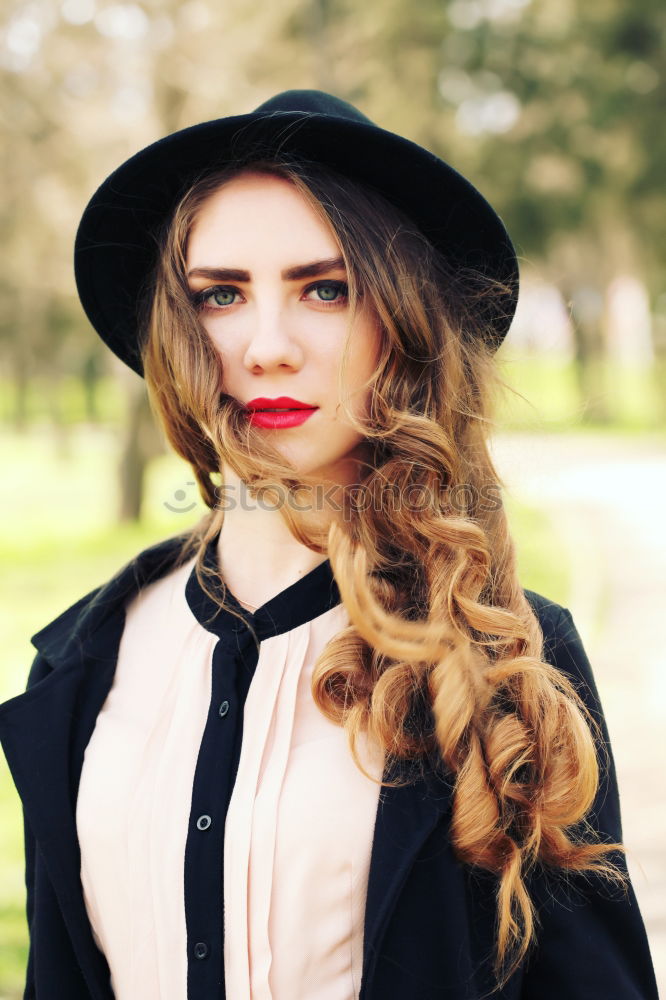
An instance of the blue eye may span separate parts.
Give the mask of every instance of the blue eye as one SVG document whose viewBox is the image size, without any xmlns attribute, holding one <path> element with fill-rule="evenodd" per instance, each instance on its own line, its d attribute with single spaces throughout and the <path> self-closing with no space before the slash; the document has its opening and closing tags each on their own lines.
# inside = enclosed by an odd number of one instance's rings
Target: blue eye
<svg viewBox="0 0 666 1000">
<path fill-rule="evenodd" d="M 340 304 L 346 301 L 348 296 L 348 287 L 346 283 L 341 281 L 326 281 L 324 282 L 319 282 L 309 287 L 306 291 L 307 298 L 311 298 L 311 293 L 315 293 L 315 301 L 319 301 L 323 303 Z"/>
<path fill-rule="evenodd" d="M 220 288 L 210 293 L 208 298 L 213 300 L 214 304 L 218 306 L 226 306 L 232 304 L 236 294 L 233 290 Z"/>
<path fill-rule="evenodd" d="M 238 291 L 234 288 L 223 286 L 217 286 L 204 289 L 196 293 L 192 297 L 192 302 L 195 308 L 201 310 L 211 310 L 222 309 L 230 306 L 234 304 L 238 295 Z"/>
</svg>

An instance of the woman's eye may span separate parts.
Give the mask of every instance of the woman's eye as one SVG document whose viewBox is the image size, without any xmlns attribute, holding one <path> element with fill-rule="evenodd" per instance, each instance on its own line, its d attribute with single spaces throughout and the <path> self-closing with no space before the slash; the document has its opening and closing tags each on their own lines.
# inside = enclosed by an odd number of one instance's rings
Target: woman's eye
<svg viewBox="0 0 666 1000">
<path fill-rule="evenodd" d="M 348 293 L 348 287 L 346 283 L 339 281 L 329 281 L 325 282 L 321 282 L 309 287 L 306 291 L 306 298 L 323 303 L 340 304 L 347 301 Z"/>
<path fill-rule="evenodd" d="M 221 287 L 208 288 L 198 292 L 193 296 L 192 300 L 195 308 L 213 310 L 234 305 L 239 292 L 235 289 L 221 286 Z"/>
</svg>

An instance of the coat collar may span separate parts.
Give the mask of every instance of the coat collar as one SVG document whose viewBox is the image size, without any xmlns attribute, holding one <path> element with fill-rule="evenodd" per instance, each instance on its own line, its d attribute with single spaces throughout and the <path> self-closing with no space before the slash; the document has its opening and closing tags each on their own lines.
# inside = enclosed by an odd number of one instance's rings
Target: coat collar
<svg viewBox="0 0 666 1000">
<path fill-rule="evenodd" d="M 179 563 L 182 544 L 186 536 L 182 535 L 167 539 L 144 550 L 117 572 L 107 583 L 84 596 L 34 635 L 31 641 L 53 669 L 58 669 L 77 659 L 82 649 L 87 653 L 99 645 L 96 634 L 108 618 L 114 615 L 143 587 L 175 568 Z"/>
<path fill-rule="evenodd" d="M 113 680 L 118 648 L 124 625 L 126 604 L 139 589 L 179 565 L 182 537 L 178 536 L 143 551 L 105 585 L 91 592 L 34 635 L 32 641 L 39 652 L 33 667 L 33 682 L 27 691 L 0 705 L 0 739 L 25 810 L 26 821 L 38 844 L 80 964 L 94 1000 L 110 1000 L 108 969 L 94 942 L 87 917 L 80 879 L 80 854 L 75 821 L 76 800 L 84 753 Z M 422 845 L 450 807 L 450 787 L 430 770 L 409 774 L 410 784 L 381 789 L 371 856 L 365 918 L 363 980 L 366 984 L 376 961 L 381 937 L 401 888 Z M 328 562 L 311 573 L 317 595 L 314 599 L 329 607 L 336 601 Z M 383 776 L 391 781 L 408 773 L 393 764 Z M 272 609 L 287 620 L 289 612 L 278 604 Z"/>
</svg>

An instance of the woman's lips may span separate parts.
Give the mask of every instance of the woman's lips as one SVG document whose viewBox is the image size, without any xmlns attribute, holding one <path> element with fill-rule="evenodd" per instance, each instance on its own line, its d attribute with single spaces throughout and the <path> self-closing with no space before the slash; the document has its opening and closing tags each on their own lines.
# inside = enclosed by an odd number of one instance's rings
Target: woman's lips
<svg viewBox="0 0 666 1000">
<path fill-rule="evenodd" d="M 275 398 L 257 397 L 246 404 L 250 411 L 250 423 L 260 427 L 278 429 L 292 427 L 301 424 L 319 408 L 288 396 L 280 396 Z"/>
<path fill-rule="evenodd" d="M 265 410 L 252 410 L 250 414 L 250 423 L 255 426 L 266 428 L 274 428 L 278 429 L 291 427 L 299 425 L 303 423 L 315 412 L 317 408 L 304 408 L 288 410 L 284 412 L 272 412 Z"/>
</svg>

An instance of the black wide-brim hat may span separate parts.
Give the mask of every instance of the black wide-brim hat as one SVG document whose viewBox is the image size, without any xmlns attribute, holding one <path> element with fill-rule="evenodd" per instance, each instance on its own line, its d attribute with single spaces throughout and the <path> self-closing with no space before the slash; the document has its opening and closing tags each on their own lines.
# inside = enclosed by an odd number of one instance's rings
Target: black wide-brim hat
<svg viewBox="0 0 666 1000">
<path fill-rule="evenodd" d="M 84 211 L 76 236 L 74 259 L 77 288 L 84 310 L 98 334 L 117 356 L 138 373 L 143 375 L 139 346 L 140 306 L 149 289 L 157 254 L 157 236 L 194 179 L 206 171 L 248 159 L 284 157 L 318 163 L 375 189 L 413 220 L 424 235 L 451 262 L 505 285 L 507 294 L 489 297 L 486 337 L 493 348 L 498 347 L 508 330 L 518 298 L 518 268 L 515 251 L 501 219 L 479 191 L 450 165 L 421 146 L 377 126 L 350 104 L 324 92 L 292 89 L 275 96 L 248 114 L 217 119 L 179 130 L 155 142 L 128 159 L 101 184 Z"/>
</svg>

